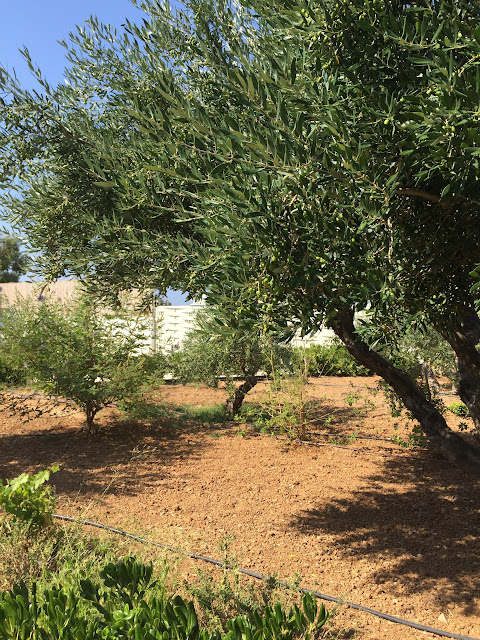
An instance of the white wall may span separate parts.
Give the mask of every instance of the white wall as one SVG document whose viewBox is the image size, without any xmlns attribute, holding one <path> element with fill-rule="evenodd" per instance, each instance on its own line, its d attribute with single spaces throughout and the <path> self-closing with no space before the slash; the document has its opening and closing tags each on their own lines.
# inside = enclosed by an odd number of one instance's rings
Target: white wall
<svg viewBox="0 0 480 640">
<path fill-rule="evenodd" d="M 179 346 L 186 336 L 188 332 L 195 328 L 195 315 L 198 310 L 203 308 L 203 304 L 191 304 L 193 305 L 175 306 L 157 306 L 155 312 L 155 320 L 157 328 L 157 335 L 152 337 L 152 351 L 169 351 Z M 309 334 L 302 339 L 299 334 L 292 341 L 292 346 L 299 347 L 304 345 L 307 347 L 313 344 L 322 344 L 334 337 L 334 332 L 329 329 L 323 329 L 314 335 Z"/>
<path fill-rule="evenodd" d="M 152 351 L 169 351 L 178 347 L 190 331 L 195 328 L 195 313 L 202 308 L 203 304 L 190 304 L 192 305 L 172 306 L 159 306 L 155 308 L 156 337 L 154 329 L 152 337 Z"/>
</svg>

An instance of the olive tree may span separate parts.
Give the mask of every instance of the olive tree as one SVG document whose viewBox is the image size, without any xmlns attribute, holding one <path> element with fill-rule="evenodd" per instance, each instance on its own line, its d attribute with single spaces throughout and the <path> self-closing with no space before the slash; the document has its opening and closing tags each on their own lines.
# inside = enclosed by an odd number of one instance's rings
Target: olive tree
<svg viewBox="0 0 480 640">
<path fill-rule="evenodd" d="M 216 308 L 208 308 L 198 312 L 196 318 L 196 328 L 188 334 L 178 350 L 171 352 L 169 363 L 176 378 L 183 383 L 204 383 L 216 389 L 221 379 L 225 381 L 229 395 L 225 403 L 225 414 L 230 417 L 235 417 L 239 412 L 245 397 L 257 383 L 259 373 L 270 374 L 275 370 L 278 374 L 291 372 L 293 361 L 293 350 L 286 345 L 266 335 L 260 328 L 253 326 L 249 330 L 244 327 L 240 328 L 234 312 L 230 311 L 228 324 L 225 324 L 225 311 L 219 314 Z"/>
<path fill-rule="evenodd" d="M 20 241 L 16 238 L 11 236 L 4 236 L 0 238 L 0 282 L 18 282 L 21 275 L 26 272 L 28 263 L 28 258 L 26 254 L 22 253 L 20 245 Z"/>
</svg>

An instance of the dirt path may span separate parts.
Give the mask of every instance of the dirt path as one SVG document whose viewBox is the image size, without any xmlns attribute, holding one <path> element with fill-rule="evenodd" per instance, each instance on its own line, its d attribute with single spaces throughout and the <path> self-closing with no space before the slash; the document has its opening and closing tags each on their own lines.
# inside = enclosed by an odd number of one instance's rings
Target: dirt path
<svg viewBox="0 0 480 640">
<path fill-rule="evenodd" d="M 59 512 L 72 516 L 80 513 L 124 528 L 151 532 L 153 538 L 213 557 L 219 557 L 218 545 L 225 536 L 234 538 L 229 547 L 242 567 L 288 579 L 299 573 L 304 585 L 378 610 L 446 630 L 480 638 L 480 515 L 479 482 L 422 450 L 414 452 L 382 440 L 361 439 L 351 434 L 380 438 L 406 434 L 400 421 L 396 432 L 381 395 L 374 396 L 352 385 L 375 387 L 375 380 L 324 378 L 309 385 L 311 397 L 323 398 L 322 407 L 338 411 L 329 425 L 312 425 L 312 444 L 294 444 L 256 435 L 249 427 L 239 436 L 239 425 L 215 426 L 204 425 L 176 417 L 148 423 L 121 421 L 115 411 L 104 412 L 100 434 L 89 438 L 80 430 L 82 415 L 43 417 L 26 424 L 0 413 L 0 477 L 12 477 L 23 471 L 34 471 L 58 462 L 62 469 L 53 477 L 60 497 Z M 361 639 L 406 640 L 431 636 L 351 610 L 342 610 L 335 619 L 337 629 L 354 628 Z M 225 391 L 166 385 L 158 391 L 158 399 L 171 404 L 207 405 L 223 401 Z M 328 431 L 334 439 L 317 435 Z M 452 415 L 452 427 L 460 422 Z"/>
</svg>

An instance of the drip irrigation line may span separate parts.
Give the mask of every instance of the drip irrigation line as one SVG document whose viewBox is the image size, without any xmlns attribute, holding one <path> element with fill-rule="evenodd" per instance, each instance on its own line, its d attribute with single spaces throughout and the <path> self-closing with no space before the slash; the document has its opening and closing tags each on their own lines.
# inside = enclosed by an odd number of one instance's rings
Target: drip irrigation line
<svg viewBox="0 0 480 640">
<path fill-rule="evenodd" d="M 306 434 L 311 436 L 330 437 L 346 437 L 353 436 L 353 434 L 347 434 L 343 433 L 337 434 L 325 432 L 309 432 Z M 367 436 L 359 435 L 355 434 L 355 439 L 363 439 L 379 441 L 384 441 L 396 444 L 393 439 L 389 438 L 385 438 L 373 436 Z"/>
<path fill-rule="evenodd" d="M 276 585 L 303 593 L 313 595 L 319 599 L 348 607 L 362 612 L 371 614 L 382 619 L 436 635 L 457 640 L 480 640 L 480 639 L 438 629 L 390 615 L 371 608 L 318 592 L 312 589 L 292 585 L 284 581 L 249 570 L 234 566 L 228 563 L 205 556 L 177 549 L 168 545 L 146 539 L 136 535 L 96 522 L 52 513 L 53 518 L 64 521 L 76 523 L 105 530 L 142 543 L 147 544 L 181 555 L 217 566 L 221 568 L 234 569 L 240 573 L 265 582 L 271 581 Z"/>
<path fill-rule="evenodd" d="M 377 390 L 377 387 L 373 387 L 366 385 L 357 385 L 342 383 L 327 383 L 317 382 L 315 386 L 332 387 L 346 387 L 363 389 L 372 390 Z M 442 392 L 437 395 L 450 397 L 451 396 L 458 396 L 458 394 L 454 392 Z M 313 377 L 314 380 L 319 380 L 320 378 Z"/>
<path fill-rule="evenodd" d="M 392 450 L 386 449 L 383 451 L 376 451 L 369 449 L 361 449 L 355 448 L 349 445 L 342 445 L 330 443 L 324 443 L 316 441 L 301 440 L 299 439 L 292 440 L 286 437 L 276 436 L 272 436 L 277 440 L 283 442 L 289 442 L 304 446 L 337 448 L 344 449 L 351 452 L 371 455 L 375 455 L 384 457 L 401 456 L 404 458 L 408 457 L 417 460 L 427 460 L 424 458 L 419 458 L 415 456 L 408 456 L 402 455 L 401 448 Z M 256 437 L 273 437 L 268 434 L 256 434 Z M 444 462 L 450 463 L 449 459 L 441 462 Z"/>
</svg>

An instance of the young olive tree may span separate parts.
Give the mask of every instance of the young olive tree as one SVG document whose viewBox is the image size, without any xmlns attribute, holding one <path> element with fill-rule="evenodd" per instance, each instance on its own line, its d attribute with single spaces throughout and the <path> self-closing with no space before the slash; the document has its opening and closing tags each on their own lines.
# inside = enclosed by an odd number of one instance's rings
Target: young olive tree
<svg viewBox="0 0 480 640">
<path fill-rule="evenodd" d="M 257 319 L 269 330 L 287 326 L 307 332 L 327 323 L 359 363 L 384 378 L 420 424 L 431 445 L 452 461 L 480 473 L 480 451 L 452 430 L 415 380 L 381 353 L 413 322 L 429 324 L 449 343 L 459 362 L 460 394 L 480 431 L 480 323 L 472 293 L 480 233 L 480 136 L 478 132 L 478 97 L 480 90 L 480 0 L 466 1 L 264 0 L 188 2 L 187 12 L 145 1 L 146 21 L 117 33 L 95 21 L 70 39 L 68 84 L 52 90 L 45 82 L 43 95 L 25 93 L 4 69 L 0 73 L 4 96 L 0 183 L 17 189 L 4 196 L 4 206 L 24 226 L 33 246 L 41 247 L 45 275 L 87 274 L 95 290 L 108 294 L 134 285 L 161 289 L 173 285 L 206 298 L 219 309 L 235 301 L 239 329 Z"/>
<path fill-rule="evenodd" d="M 239 412 L 245 396 L 257 384 L 259 372 L 270 373 L 274 370 L 281 372 L 288 372 L 292 364 L 293 350 L 286 345 L 269 337 L 253 326 L 250 330 L 240 329 L 232 313 L 229 326 L 223 323 L 215 309 L 207 309 L 198 313 L 196 319 L 197 329 L 189 333 L 178 351 L 172 352 L 169 361 L 173 373 L 181 383 L 197 382 L 204 383 L 214 388 L 218 387 L 219 381 L 223 379 L 226 383 L 229 396 L 225 404 L 225 414 L 230 417 L 235 417 Z M 238 379 L 242 380 L 240 385 L 235 384 Z"/>
<path fill-rule="evenodd" d="M 85 414 L 87 433 L 96 431 L 95 417 L 100 410 L 116 402 L 131 401 L 139 392 L 146 378 L 138 352 L 143 336 L 138 323 L 126 320 L 105 317 L 90 300 L 83 299 L 66 304 L 46 299 L 42 294 L 36 299 L 26 299 L 3 311 L 0 338 L 0 348 L 5 358 L 17 368 L 24 367 L 27 377 L 51 398 L 60 396 L 75 403 Z M 12 403 L 7 391 L 2 395 L 7 407 Z M 13 402 L 17 404 L 22 401 L 15 397 Z"/>
</svg>

